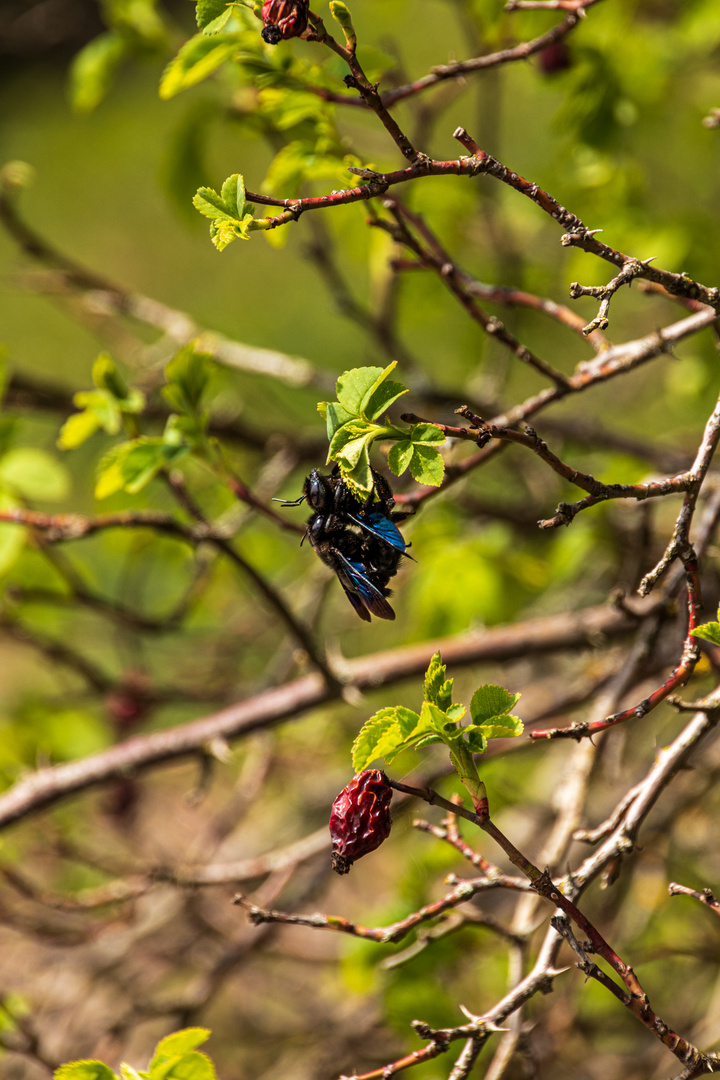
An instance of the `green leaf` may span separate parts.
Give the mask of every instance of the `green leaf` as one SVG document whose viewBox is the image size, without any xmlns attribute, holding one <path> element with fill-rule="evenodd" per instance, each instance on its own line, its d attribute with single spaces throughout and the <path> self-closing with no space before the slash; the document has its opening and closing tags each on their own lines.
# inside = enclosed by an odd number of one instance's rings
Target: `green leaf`
<svg viewBox="0 0 720 1080">
<path fill-rule="evenodd" d="M 445 680 L 446 665 L 442 664 L 441 655 L 438 651 L 432 657 L 425 674 L 423 693 L 425 700 L 436 704 L 440 709 L 447 711 L 451 705 L 453 680 Z"/>
<path fill-rule="evenodd" d="M 63 465 L 41 449 L 27 447 L 10 450 L 0 461 L 0 485 L 26 499 L 59 502 L 67 498 L 70 491 L 70 475 Z"/>
<path fill-rule="evenodd" d="M 365 414 L 369 420 L 376 420 L 396 401 L 409 391 L 403 384 L 396 382 L 384 382 L 371 395 L 364 407 Z"/>
<path fill-rule="evenodd" d="M 113 449 L 102 459 L 98 468 L 98 477 L 95 489 L 95 498 L 101 500 L 121 490 L 134 495 L 144 488 L 160 471 L 188 452 L 188 446 L 169 445 L 164 439 L 143 437 L 123 443 Z"/>
<path fill-rule="evenodd" d="M 690 632 L 693 636 L 707 640 L 714 644 L 720 645 L 720 622 L 709 622 L 698 627 Z"/>
<path fill-rule="evenodd" d="M 352 753 L 353 767 L 356 773 L 366 769 L 371 761 L 381 757 L 390 762 L 400 751 L 407 744 L 407 740 L 419 721 L 418 714 L 401 706 L 396 706 L 382 709 L 366 721 L 353 744 Z"/>
<path fill-rule="evenodd" d="M 390 448 L 388 455 L 388 465 L 394 475 L 399 476 L 409 467 L 414 451 L 414 447 L 410 440 L 402 440 L 393 444 Z"/>
<path fill-rule="evenodd" d="M 210 1029 L 199 1027 L 190 1027 L 175 1032 L 163 1038 L 156 1046 L 150 1064 L 150 1070 L 171 1058 L 188 1053 L 195 1049 L 209 1038 L 211 1034 Z"/>
<path fill-rule="evenodd" d="M 196 417 L 201 408 L 203 397 L 207 389 L 210 378 L 210 366 L 213 359 L 210 355 L 196 349 L 195 343 L 190 343 L 181 349 L 166 366 L 165 371 L 167 384 L 163 389 L 163 394 L 174 409 L 181 413 Z"/>
<path fill-rule="evenodd" d="M 233 174 L 224 181 L 221 191 L 222 202 L 229 216 L 242 220 L 246 203 L 245 194 L 244 181 L 242 175 L 238 174 Z"/>
<path fill-rule="evenodd" d="M 431 486 L 440 486 L 444 475 L 445 467 L 444 461 L 438 450 L 429 446 L 413 444 L 414 450 L 410 463 L 410 471 L 416 482 Z"/>
<path fill-rule="evenodd" d="M 482 731 L 487 739 L 496 738 L 515 737 L 521 735 L 524 729 L 524 724 L 518 717 L 511 715 L 501 715 L 492 718 L 488 721 L 478 726 Z M 469 726 L 466 730 L 470 730 Z"/>
<path fill-rule="evenodd" d="M 170 1059 L 154 1067 L 152 1065 L 148 1076 L 149 1080 L 217 1080 L 216 1072 L 212 1061 L 206 1054 L 194 1051 Z"/>
<path fill-rule="evenodd" d="M 232 4 L 228 4 L 226 0 L 197 0 L 196 7 L 196 21 L 200 30 L 206 31 L 209 25 L 224 16 L 226 20 L 232 12 Z"/>
<path fill-rule="evenodd" d="M 243 177 L 239 174 L 234 174 L 224 182 L 220 195 L 209 187 L 200 187 L 193 199 L 193 204 L 198 211 L 211 220 L 211 238 L 218 250 L 222 250 L 236 238 L 248 239 L 249 227 L 253 221 L 253 212 L 243 213 L 246 206 Z"/>
<path fill-rule="evenodd" d="M 371 419 L 368 412 L 371 402 L 382 399 L 382 394 L 383 384 L 390 373 L 394 370 L 397 365 L 397 361 L 393 361 L 390 365 L 381 370 L 360 400 L 358 412 L 369 419 Z M 356 372 L 366 372 L 377 371 L 377 369 L 369 368 L 355 369 Z M 397 387 L 401 384 L 390 384 Z"/>
<path fill-rule="evenodd" d="M 360 457 L 354 467 L 349 471 L 342 470 L 343 478 L 352 491 L 357 495 L 361 497 L 368 495 L 373 490 L 374 480 L 370 463 L 368 449 L 368 445 L 366 444 Z"/>
<path fill-rule="evenodd" d="M 106 96 L 118 67 L 129 51 L 129 41 L 118 32 L 111 30 L 96 37 L 77 53 L 72 62 L 70 70 L 70 97 L 72 106 L 78 113 L 91 113 Z"/>
<path fill-rule="evenodd" d="M 344 407 L 337 402 L 329 402 L 325 403 L 318 403 L 318 410 L 326 420 L 326 424 L 328 441 L 332 442 L 334 436 L 337 431 L 352 418 L 352 414 L 347 411 Z"/>
<path fill-rule="evenodd" d="M 435 425 L 430 423 L 421 423 L 416 425 L 412 428 L 411 437 L 412 444 L 431 445 L 442 445 L 445 441 L 445 436 L 441 430 Z"/>
<path fill-rule="evenodd" d="M 118 371 L 116 365 L 107 353 L 100 353 L 93 365 L 92 372 L 92 380 L 98 388 L 106 390 L 115 398 L 119 400 L 127 399 L 129 391 L 127 384 Z"/>
<path fill-rule="evenodd" d="M 465 715 L 467 711 L 465 706 L 460 703 L 450 704 L 445 710 L 446 714 L 452 721 L 457 722 L 461 720 Z M 452 686 L 452 680 L 449 680 L 450 686 Z"/>
<path fill-rule="evenodd" d="M 162 100 L 167 100 L 204 80 L 217 70 L 225 61 L 231 58 L 238 48 L 239 40 L 237 35 L 220 35 L 209 37 L 201 33 L 196 35 L 188 40 L 166 67 L 161 80 L 159 93 Z"/>
<path fill-rule="evenodd" d="M 351 420 L 337 430 L 330 444 L 328 456 L 329 460 L 344 461 L 349 469 L 353 468 L 359 459 L 365 446 L 370 444 L 376 431 L 374 425 L 369 425 L 364 421 L 355 421 Z"/>
<path fill-rule="evenodd" d="M 116 1075 L 106 1064 L 96 1060 L 79 1060 L 61 1065 L 53 1074 L 54 1080 L 117 1080 Z"/>
<path fill-rule="evenodd" d="M 484 753 L 487 749 L 487 739 L 484 731 L 482 728 L 471 725 L 464 729 L 468 750 L 472 753 Z"/>
<path fill-rule="evenodd" d="M 147 1080 L 149 1074 L 146 1072 L 141 1072 L 135 1069 L 126 1063 L 120 1063 L 120 1074 L 123 1080 Z"/>
<path fill-rule="evenodd" d="M 520 693 L 512 694 L 503 687 L 491 684 L 487 684 L 478 688 L 473 695 L 470 706 L 470 711 L 472 719 L 475 724 L 481 724 L 492 719 L 496 719 L 501 715 L 508 712 L 516 704 L 520 697 Z"/>
<path fill-rule="evenodd" d="M 118 434 L 122 427 L 122 412 L 116 398 L 105 389 L 87 391 L 80 391 L 73 396 L 73 401 L 75 405 L 95 415 L 99 424 L 109 434 Z"/>
<path fill-rule="evenodd" d="M 419 720 L 410 737 L 413 741 L 429 735 L 436 735 L 446 742 L 448 737 L 447 731 L 448 719 L 447 713 L 431 702 L 426 700 L 422 707 Z"/>
<path fill-rule="evenodd" d="M 362 403 L 369 398 L 381 380 L 383 373 L 383 369 L 376 367 L 353 368 L 341 374 L 338 379 L 336 385 L 337 400 L 341 406 L 354 416 L 360 416 L 362 412 Z M 390 371 L 396 365 L 392 364 L 386 371 Z"/>
</svg>

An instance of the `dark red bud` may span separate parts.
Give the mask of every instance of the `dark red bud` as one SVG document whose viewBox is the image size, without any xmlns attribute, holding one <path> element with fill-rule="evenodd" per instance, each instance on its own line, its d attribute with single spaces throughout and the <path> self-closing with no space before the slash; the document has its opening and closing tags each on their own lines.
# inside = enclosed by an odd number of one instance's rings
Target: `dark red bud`
<svg viewBox="0 0 720 1080">
<path fill-rule="evenodd" d="M 336 798 L 333 804 L 330 820 L 330 830 L 332 842 L 332 867 L 339 874 L 346 874 L 354 861 L 374 850 L 388 837 L 391 828 L 390 807 L 392 789 L 385 774 L 380 770 L 365 770 L 355 776 Z"/>
<path fill-rule="evenodd" d="M 550 45 L 543 49 L 537 54 L 538 62 L 541 71 L 547 75 L 552 75 L 561 71 L 566 70 L 572 66 L 572 58 L 567 44 L 563 40 Z"/>
<path fill-rule="evenodd" d="M 264 41 L 269 44 L 275 45 L 281 40 L 299 36 L 308 28 L 309 0 L 265 0 L 262 9 L 262 16 L 263 28 L 261 35 Z"/>
</svg>

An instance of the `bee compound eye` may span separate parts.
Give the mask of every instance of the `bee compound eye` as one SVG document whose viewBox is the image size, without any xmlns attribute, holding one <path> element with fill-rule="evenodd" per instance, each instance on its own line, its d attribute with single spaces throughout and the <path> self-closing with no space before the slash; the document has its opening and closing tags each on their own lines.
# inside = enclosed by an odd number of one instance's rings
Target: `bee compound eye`
<svg viewBox="0 0 720 1080">
<path fill-rule="evenodd" d="M 326 519 L 322 516 L 318 514 L 310 522 L 307 529 L 310 539 L 314 540 L 321 536 L 325 529 Z"/>
</svg>

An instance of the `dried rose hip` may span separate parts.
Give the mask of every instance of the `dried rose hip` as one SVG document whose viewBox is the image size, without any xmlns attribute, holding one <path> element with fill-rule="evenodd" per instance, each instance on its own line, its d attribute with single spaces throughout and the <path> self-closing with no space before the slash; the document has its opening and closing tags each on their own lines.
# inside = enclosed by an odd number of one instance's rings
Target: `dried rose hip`
<svg viewBox="0 0 720 1080">
<path fill-rule="evenodd" d="M 280 40 L 300 36 L 306 29 L 308 24 L 309 0 L 265 0 L 262 9 L 262 16 L 263 28 L 261 32 L 261 37 L 266 43 L 274 45 L 278 44 Z"/>
<path fill-rule="evenodd" d="M 392 790 L 385 774 L 380 770 L 365 770 L 355 776 L 336 798 L 333 804 L 330 820 L 330 830 L 332 842 L 332 867 L 339 874 L 346 874 L 355 860 L 377 848 L 388 837 L 391 828 L 390 809 Z"/>
</svg>

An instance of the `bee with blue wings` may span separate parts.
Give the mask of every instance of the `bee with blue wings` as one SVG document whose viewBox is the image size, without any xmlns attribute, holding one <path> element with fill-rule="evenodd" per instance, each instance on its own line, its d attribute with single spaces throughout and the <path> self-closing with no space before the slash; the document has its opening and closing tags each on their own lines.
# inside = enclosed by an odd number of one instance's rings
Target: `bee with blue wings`
<svg viewBox="0 0 720 1080">
<path fill-rule="evenodd" d="M 324 475 L 314 468 L 305 480 L 302 493 L 296 500 L 280 501 L 286 506 L 295 506 L 307 501 L 313 512 L 307 522 L 306 536 L 320 559 L 335 572 L 352 606 L 361 619 L 371 622 L 371 615 L 390 620 L 395 620 L 395 613 L 386 598 L 392 594 L 387 583 L 397 572 L 401 559 L 408 556 L 406 543 L 397 525 L 410 515 L 394 509 L 394 500 L 388 482 L 373 469 L 374 488 L 364 503 L 360 502 L 344 481 L 336 467 L 331 475 Z"/>
</svg>

